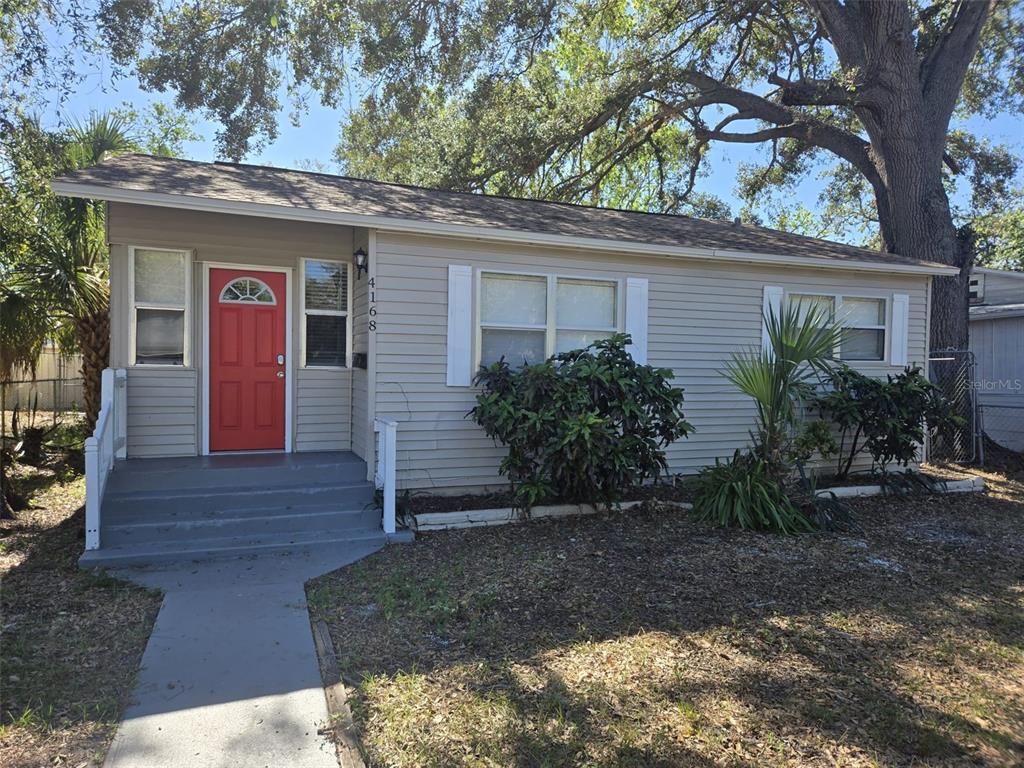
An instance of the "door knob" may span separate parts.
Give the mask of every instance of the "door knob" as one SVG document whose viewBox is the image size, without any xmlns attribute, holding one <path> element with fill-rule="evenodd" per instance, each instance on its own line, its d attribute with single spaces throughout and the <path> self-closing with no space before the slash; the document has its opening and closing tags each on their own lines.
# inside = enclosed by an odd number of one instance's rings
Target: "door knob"
<svg viewBox="0 0 1024 768">
<path fill-rule="evenodd" d="M 284 378 L 285 376 L 285 372 L 281 371 L 278 371 L 275 375 L 279 378 Z"/>
</svg>

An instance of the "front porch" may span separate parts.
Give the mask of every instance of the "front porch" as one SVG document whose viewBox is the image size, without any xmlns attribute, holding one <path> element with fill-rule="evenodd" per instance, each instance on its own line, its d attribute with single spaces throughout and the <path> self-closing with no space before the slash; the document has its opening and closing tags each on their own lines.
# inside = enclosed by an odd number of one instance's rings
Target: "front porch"
<svg viewBox="0 0 1024 768">
<path fill-rule="evenodd" d="M 101 408 L 94 433 L 85 443 L 86 502 L 86 550 L 79 563 L 88 567 L 114 567 L 269 554 L 338 551 L 357 545 L 362 549 L 391 540 L 412 540 L 411 531 L 395 532 L 395 486 L 396 422 L 377 418 L 372 424 L 377 437 L 373 482 L 369 481 L 367 463 L 350 450 L 291 452 L 272 451 L 155 458 L 127 458 L 127 371 L 107 368 L 103 371 Z M 375 501 L 375 487 L 381 490 L 381 507 Z"/>
<path fill-rule="evenodd" d="M 366 480 L 367 464 L 349 451 L 229 454 L 159 459 L 116 460 L 101 498 L 97 548 L 85 550 L 81 565 L 110 567 L 148 565 L 164 562 L 285 553 L 304 553 L 387 542 L 380 510 L 374 502 L 374 485 Z"/>
</svg>

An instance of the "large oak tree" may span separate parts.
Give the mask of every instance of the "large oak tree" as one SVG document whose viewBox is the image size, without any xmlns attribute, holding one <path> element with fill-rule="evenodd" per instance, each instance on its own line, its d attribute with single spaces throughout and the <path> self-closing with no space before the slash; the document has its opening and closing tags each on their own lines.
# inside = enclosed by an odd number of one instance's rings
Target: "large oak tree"
<svg viewBox="0 0 1024 768">
<path fill-rule="evenodd" d="M 964 346 L 967 338 L 966 279 L 975 250 L 970 232 L 959 228 L 950 205 L 949 184 L 958 175 L 966 177 L 977 194 L 992 196 L 1015 170 L 1016 159 L 961 130 L 950 130 L 953 118 L 1020 109 L 1024 78 L 1020 7 L 996 0 L 879 0 L 647 0 L 348 0 L 194 0 L 161 8 L 147 0 L 106 0 L 100 20 L 118 63 L 136 67 L 144 87 L 174 90 L 181 107 L 203 110 L 221 122 L 221 151 L 238 159 L 274 136 L 284 88 L 299 108 L 312 96 L 337 107 L 356 90 L 360 100 L 343 134 L 339 156 L 354 173 L 455 188 L 717 215 L 722 206 L 698 194 L 700 175 L 716 171 L 707 167 L 708 147 L 715 143 L 765 145 L 765 161 L 743 169 L 741 189 L 751 199 L 785 185 L 830 162 L 832 208 L 856 209 L 864 193 L 883 250 L 960 267 L 960 276 L 935 281 L 932 342 L 940 346 Z"/>
</svg>

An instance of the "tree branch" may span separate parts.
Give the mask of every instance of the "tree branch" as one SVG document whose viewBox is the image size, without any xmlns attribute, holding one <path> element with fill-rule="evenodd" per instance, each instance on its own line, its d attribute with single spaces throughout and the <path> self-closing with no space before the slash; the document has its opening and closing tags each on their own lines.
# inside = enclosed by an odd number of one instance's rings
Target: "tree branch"
<svg viewBox="0 0 1024 768">
<path fill-rule="evenodd" d="M 844 87 L 832 80 L 813 79 L 809 78 L 790 81 L 773 74 L 768 76 L 768 82 L 781 88 L 781 103 L 786 106 L 857 106 L 861 104 L 862 98 L 860 87 L 855 91 Z"/>
<path fill-rule="evenodd" d="M 811 5 L 837 53 L 841 64 L 846 69 L 864 66 L 863 49 L 863 36 L 859 24 L 851 17 L 859 13 L 854 3 L 843 4 L 836 0 L 809 0 Z"/>
<path fill-rule="evenodd" d="M 781 137 L 797 138 L 832 152 L 853 165 L 865 175 L 874 186 L 881 183 L 878 171 L 869 154 L 869 144 L 854 134 L 837 127 L 814 120 L 801 120 L 790 110 L 764 97 L 726 85 L 705 74 L 690 69 L 681 74 L 685 80 L 697 88 L 703 100 L 710 99 L 717 104 L 728 104 L 752 119 L 757 119 L 777 127 L 751 133 L 722 133 L 718 140 L 736 143 L 755 143 Z"/>
<path fill-rule="evenodd" d="M 928 120 L 934 134 L 938 137 L 944 137 L 948 128 L 948 122 L 960 93 L 964 77 L 975 55 L 982 30 L 998 0 L 959 0 L 951 25 L 925 56 L 920 69 L 920 79 Z"/>
</svg>

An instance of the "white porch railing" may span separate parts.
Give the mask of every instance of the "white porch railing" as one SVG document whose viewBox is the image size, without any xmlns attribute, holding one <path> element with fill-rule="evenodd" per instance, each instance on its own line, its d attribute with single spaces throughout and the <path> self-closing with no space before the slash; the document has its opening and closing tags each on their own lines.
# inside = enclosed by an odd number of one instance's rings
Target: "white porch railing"
<svg viewBox="0 0 1024 768">
<path fill-rule="evenodd" d="M 383 513 L 382 526 L 385 534 L 393 534 L 396 530 L 396 464 L 397 442 L 397 421 L 378 418 L 374 420 L 374 430 L 377 435 L 377 447 L 375 473 L 374 477 L 376 488 L 383 491 Z"/>
<path fill-rule="evenodd" d="M 88 551 L 100 548 L 100 508 L 108 476 L 113 467 L 115 459 L 123 459 L 126 455 L 126 370 L 106 368 L 102 371 L 101 407 L 93 435 L 86 439 L 84 448 L 86 487 L 86 536 L 85 546 Z"/>
</svg>

